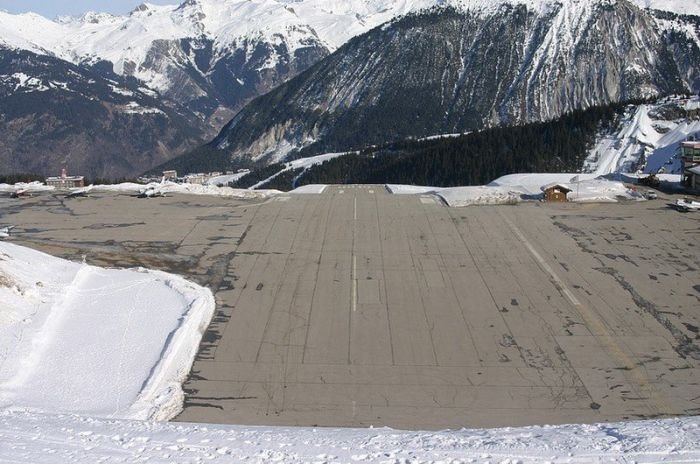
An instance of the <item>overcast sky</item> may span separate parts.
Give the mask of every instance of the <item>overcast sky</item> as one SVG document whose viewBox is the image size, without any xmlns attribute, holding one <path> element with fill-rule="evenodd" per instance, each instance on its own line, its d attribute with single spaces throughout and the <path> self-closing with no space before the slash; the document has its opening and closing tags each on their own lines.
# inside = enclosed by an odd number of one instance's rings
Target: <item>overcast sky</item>
<svg viewBox="0 0 700 464">
<path fill-rule="evenodd" d="M 4 10 L 13 13 L 19 13 L 31 11 L 38 13 L 49 18 L 53 18 L 63 15 L 78 15 L 88 11 L 108 12 L 116 14 L 121 14 L 128 13 L 145 0 L 0 0 L 0 10 Z M 176 4 L 181 3 L 181 0 L 148 0 L 147 3 L 158 4 Z"/>
</svg>

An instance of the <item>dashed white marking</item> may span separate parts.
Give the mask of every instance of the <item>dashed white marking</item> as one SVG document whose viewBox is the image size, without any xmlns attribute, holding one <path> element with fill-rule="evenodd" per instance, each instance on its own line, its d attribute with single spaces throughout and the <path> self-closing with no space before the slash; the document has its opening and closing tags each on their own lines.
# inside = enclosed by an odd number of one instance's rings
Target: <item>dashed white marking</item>
<svg viewBox="0 0 700 464">
<path fill-rule="evenodd" d="M 352 311 L 356 313 L 357 305 L 357 284 L 356 259 L 356 255 L 353 255 L 352 281 Z"/>
<path fill-rule="evenodd" d="M 374 190 L 370 189 L 369 192 L 370 194 L 374 194 Z"/>
<path fill-rule="evenodd" d="M 279 196 L 274 199 L 274 201 L 280 202 L 284 202 L 289 201 L 291 197 L 287 196 Z"/>
<path fill-rule="evenodd" d="M 504 221 L 506 222 L 515 234 L 521 241 L 543 269 L 549 274 L 556 287 L 559 289 L 574 306 L 581 306 L 580 302 L 563 282 L 549 265 L 535 249 L 529 241 L 524 236 L 518 228 L 507 218 L 503 216 Z"/>
<path fill-rule="evenodd" d="M 357 199 L 355 196 L 354 201 L 354 221 L 357 221 Z"/>
<path fill-rule="evenodd" d="M 650 383 L 645 371 L 637 368 L 637 364 L 616 341 L 613 335 L 598 315 L 586 305 L 582 305 L 572 292 L 563 282 L 513 223 L 501 213 L 504 220 L 535 258 L 543 269 L 549 274 L 555 286 L 572 304 L 583 318 L 586 325 L 594 335 L 600 338 L 601 344 L 608 352 L 611 357 L 627 368 L 637 384 L 648 396 L 648 406 L 656 412 L 672 410 L 666 402 L 665 397 L 658 392 L 654 385 Z"/>
<path fill-rule="evenodd" d="M 339 193 L 340 194 L 344 194 L 344 190 L 339 190 L 338 194 Z"/>
<path fill-rule="evenodd" d="M 435 204 L 436 202 L 434 197 L 428 196 L 421 196 L 420 199 L 421 203 L 424 204 Z"/>
</svg>

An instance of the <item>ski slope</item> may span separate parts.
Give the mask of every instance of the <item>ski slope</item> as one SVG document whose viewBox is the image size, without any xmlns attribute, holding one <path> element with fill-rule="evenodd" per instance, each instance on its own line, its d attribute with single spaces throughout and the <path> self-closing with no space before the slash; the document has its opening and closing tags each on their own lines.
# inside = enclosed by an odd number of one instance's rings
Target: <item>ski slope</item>
<svg viewBox="0 0 700 464">
<path fill-rule="evenodd" d="M 602 175 L 633 172 L 679 174 L 681 166 L 678 156 L 680 143 L 690 138 L 700 137 L 700 120 L 672 117 L 673 112 L 682 109 L 693 108 L 700 103 L 700 97 L 689 99 L 675 99 L 654 104 L 647 104 L 629 108 L 623 119 L 618 132 L 601 135 L 584 164 L 584 171 Z"/>
<path fill-rule="evenodd" d="M 249 189 L 252 190 L 258 189 L 267 184 L 279 176 L 286 172 L 300 169 L 304 169 L 297 177 L 294 182 L 310 168 L 314 166 L 319 165 L 329 160 L 350 154 L 346 152 L 340 153 L 329 153 L 306 158 L 302 158 L 285 163 L 281 169 L 272 175 L 251 186 Z"/>
</svg>

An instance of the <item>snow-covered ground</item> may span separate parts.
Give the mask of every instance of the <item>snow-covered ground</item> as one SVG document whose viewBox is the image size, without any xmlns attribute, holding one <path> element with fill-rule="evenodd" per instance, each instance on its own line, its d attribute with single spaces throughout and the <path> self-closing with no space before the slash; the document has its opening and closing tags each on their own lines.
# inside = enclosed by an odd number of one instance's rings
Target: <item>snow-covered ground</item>
<svg viewBox="0 0 700 464">
<path fill-rule="evenodd" d="M 443 189 L 435 193 L 440 197 L 451 207 L 463 207 L 477 205 L 502 205 L 507 204 L 514 205 L 521 201 L 522 194 L 507 187 L 493 186 L 469 186 L 467 187 L 456 187 Z"/>
<path fill-rule="evenodd" d="M 232 182 L 234 182 L 238 180 L 246 175 L 250 173 L 250 170 L 242 170 L 234 174 L 217 176 L 212 178 L 207 181 L 207 185 L 212 185 L 214 186 L 221 185 L 225 186 Z"/>
<path fill-rule="evenodd" d="M 288 193 L 297 194 L 320 194 L 324 192 L 328 185 L 322 184 L 309 184 L 297 188 Z"/>
<path fill-rule="evenodd" d="M 0 411 L 0 461 L 45 464 L 64 462 L 91 464 L 98 462 L 198 463 L 202 462 L 299 463 L 491 463 L 495 464 L 594 463 L 700 463 L 700 417 L 593 425 L 582 425 L 427 432 L 404 432 L 387 429 L 335 429 L 223 426 L 108 420 L 68 415 L 45 414 L 22 411 Z"/>
<path fill-rule="evenodd" d="M 32 182 L 30 183 L 4 184 L 0 184 L 0 192 L 6 192 L 8 193 L 20 191 L 33 192 L 41 192 L 52 191 L 56 189 L 52 186 L 48 186 L 40 182 Z"/>
<path fill-rule="evenodd" d="M 101 417 L 166 420 L 180 412 L 183 396 L 181 384 L 188 374 L 202 335 L 209 323 L 215 308 L 214 298 L 210 291 L 176 276 L 157 271 L 104 269 L 64 260 L 5 242 L 0 242 L 0 404 L 0 408 L 30 408 L 47 412 L 68 412 Z"/>
<path fill-rule="evenodd" d="M 422 186 L 407 185 L 395 184 L 386 184 L 385 187 L 389 193 L 396 194 L 425 194 L 434 193 L 443 189 L 438 187 Z"/>
<path fill-rule="evenodd" d="M 525 200 L 535 200 L 542 199 L 544 195 L 542 188 L 548 184 L 558 183 L 568 187 L 573 191 L 567 196 L 571 202 L 616 202 L 621 199 L 634 200 L 643 200 L 642 195 L 628 187 L 622 182 L 593 174 L 551 173 L 544 174 L 534 173 L 506 175 L 484 186 L 476 186 L 443 188 L 400 185 L 386 185 L 387 190 L 394 194 L 432 194 L 438 196 L 448 205 L 452 207 L 460 207 L 480 205 L 513 205 Z"/>
<path fill-rule="evenodd" d="M 700 137 L 700 120 L 690 120 L 681 116 L 683 110 L 700 105 L 700 98 L 695 97 L 691 99 L 672 99 L 655 104 L 642 105 L 628 109 L 621 123 L 621 127 L 616 133 L 602 135 L 584 165 L 584 171 L 601 175 L 634 172 L 638 170 L 648 173 L 660 172 L 680 174 L 680 161 L 676 156 L 679 151 L 680 143 L 691 137 Z"/>
<path fill-rule="evenodd" d="M 147 189 L 153 189 L 165 194 L 181 194 L 200 195 L 217 196 L 229 198 L 244 199 L 264 199 L 282 193 L 276 190 L 258 190 L 254 191 L 246 189 L 236 189 L 228 187 L 219 187 L 215 185 L 183 184 L 166 181 L 162 183 L 153 183 L 145 185 L 133 183 L 127 183 L 108 185 L 97 185 L 91 188 L 96 191 L 118 192 L 131 193 L 136 194 Z"/>
</svg>

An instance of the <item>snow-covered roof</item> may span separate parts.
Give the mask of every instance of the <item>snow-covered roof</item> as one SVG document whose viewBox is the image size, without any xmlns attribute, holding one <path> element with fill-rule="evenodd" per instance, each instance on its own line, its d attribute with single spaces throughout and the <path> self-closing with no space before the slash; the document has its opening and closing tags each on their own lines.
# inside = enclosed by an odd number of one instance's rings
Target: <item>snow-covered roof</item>
<svg viewBox="0 0 700 464">
<path fill-rule="evenodd" d="M 542 191 L 547 191 L 556 188 L 569 192 L 574 191 L 570 187 L 565 184 L 561 183 L 551 183 L 541 187 Z"/>
</svg>

